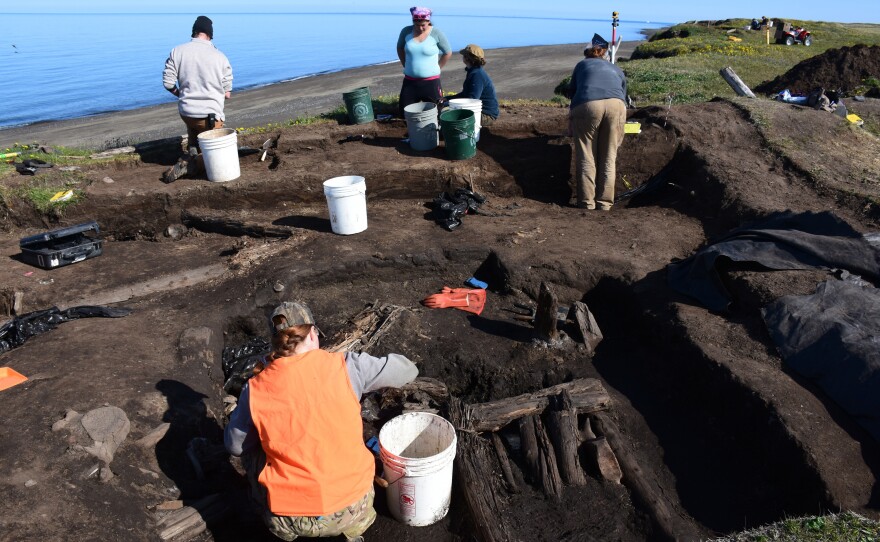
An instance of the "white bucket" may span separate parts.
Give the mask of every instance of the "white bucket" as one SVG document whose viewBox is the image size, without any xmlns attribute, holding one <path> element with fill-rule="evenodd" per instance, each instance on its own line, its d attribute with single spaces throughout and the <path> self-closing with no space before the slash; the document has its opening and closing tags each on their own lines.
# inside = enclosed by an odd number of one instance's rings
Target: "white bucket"
<svg viewBox="0 0 880 542">
<path fill-rule="evenodd" d="M 476 141 L 479 141 L 481 126 L 482 100 L 478 99 L 461 98 L 449 99 L 449 107 L 453 109 L 467 109 L 473 111 L 475 116 L 475 121 L 474 132 Z"/>
<path fill-rule="evenodd" d="M 365 178 L 360 176 L 340 176 L 324 181 L 323 186 L 328 205 L 332 231 L 337 234 L 346 235 L 358 233 L 367 229 L 367 219 Z"/>
<path fill-rule="evenodd" d="M 442 417 L 425 412 L 411 412 L 393 418 L 382 427 L 379 435 L 380 455 L 384 468 L 384 476 L 389 485 L 386 491 L 388 508 L 394 518 L 403 523 L 412 526 L 427 526 L 439 521 L 447 514 L 450 505 L 453 468 L 453 463 L 456 453 L 457 437 L 454 427 Z"/>
<path fill-rule="evenodd" d="M 236 179 L 240 176 L 240 169 L 238 156 L 237 137 L 235 130 L 228 128 L 219 128 L 199 133 L 198 138 L 199 146 L 202 152 L 205 168 L 208 180 L 214 182 L 224 182 Z"/>
<path fill-rule="evenodd" d="M 438 110 L 436 104 L 429 102 L 418 102 L 404 107 L 404 114 L 408 129 L 409 143 L 412 149 L 418 151 L 425 151 L 434 149 L 438 146 L 439 140 Z"/>
</svg>

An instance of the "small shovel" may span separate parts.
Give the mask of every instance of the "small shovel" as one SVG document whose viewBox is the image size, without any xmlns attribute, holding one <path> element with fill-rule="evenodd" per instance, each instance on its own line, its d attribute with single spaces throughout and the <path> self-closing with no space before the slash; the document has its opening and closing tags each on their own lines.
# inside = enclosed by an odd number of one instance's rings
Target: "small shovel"
<svg viewBox="0 0 880 542">
<path fill-rule="evenodd" d="M 261 148 L 263 152 L 260 159 L 261 162 L 265 160 L 267 155 L 268 151 L 271 147 L 272 142 L 272 138 L 266 140 L 263 144 Z"/>
</svg>

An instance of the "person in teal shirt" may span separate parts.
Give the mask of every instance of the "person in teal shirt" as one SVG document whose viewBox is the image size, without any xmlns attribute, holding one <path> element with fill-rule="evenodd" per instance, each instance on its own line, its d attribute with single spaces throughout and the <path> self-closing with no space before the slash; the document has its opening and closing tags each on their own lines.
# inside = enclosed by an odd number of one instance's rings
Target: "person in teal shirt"
<svg viewBox="0 0 880 542">
<path fill-rule="evenodd" d="M 408 105 L 422 101 L 432 102 L 439 105 L 442 99 L 441 71 L 453 54 L 450 45 L 443 33 L 431 25 L 431 9 L 417 6 L 410 8 L 413 24 L 402 29 L 397 42 L 397 53 L 404 70 L 404 79 L 399 98 L 399 115 L 403 117 L 403 110 Z"/>
</svg>

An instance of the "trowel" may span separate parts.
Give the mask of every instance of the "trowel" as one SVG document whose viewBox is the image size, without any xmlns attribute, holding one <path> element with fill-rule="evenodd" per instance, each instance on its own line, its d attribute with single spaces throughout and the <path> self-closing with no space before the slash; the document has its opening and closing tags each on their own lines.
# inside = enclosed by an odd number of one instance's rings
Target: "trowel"
<svg viewBox="0 0 880 542">
<path fill-rule="evenodd" d="M 280 133 L 278 136 L 272 137 L 268 139 L 262 144 L 261 148 L 263 152 L 261 156 L 260 161 L 265 161 L 268 151 L 278 145 L 277 144 L 278 138 L 280 137 Z"/>
</svg>

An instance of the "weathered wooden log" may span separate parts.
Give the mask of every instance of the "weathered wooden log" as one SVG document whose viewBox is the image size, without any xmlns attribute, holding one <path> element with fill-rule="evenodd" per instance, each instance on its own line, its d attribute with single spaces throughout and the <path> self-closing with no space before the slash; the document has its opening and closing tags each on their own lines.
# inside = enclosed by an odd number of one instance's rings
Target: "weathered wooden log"
<svg viewBox="0 0 880 542">
<path fill-rule="evenodd" d="M 542 413 L 550 403 L 550 398 L 566 390 L 570 393 L 573 409 L 579 414 L 583 414 L 607 409 L 610 403 L 610 397 L 598 379 L 579 379 L 573 381 L 514 397 L 473 405 L 463 405 L 461 424 L 456 426 L 459 430 L 470 431 L 496 431 L 512 421 L 525 416 Z"/>
<path fill-rule="evenodd" d="M 209 233 L 218 233 L 226 235 L 243 236 L 258 238 L 290 238 L 294 232 L 292 228 L 281 226 L 268 226 L 261 224 L 249 224 L 226 217 L 201 215 L 189 210 L 184 210 L 181 214 L 181 220 L 183 224 L 190 228 Z"/>
<path fill-rule="evenodd" d="M 566 484 L 576 486 L 584 486 L 587 482 L 585 474 L 580 465 L 578 452 L 579 436 L 577 424 L 577 414 L 573 407 L 570 395 L 567 391 L 563 391 L 558 401 L 557 408 L 548 413 L 547 425 L 555 451 L 560 474 L 562 479 Z"/>
<path fill-rule="evenodd" d="M 545 494 L 558 500 L 561 499 L 563 486 L 557 464 L 555 451 L 540 416 L 534 416 L 534 426 L 538 444 L 539 456 L 539 470 L 542 487 Z"/>
<path fill-rule="evenodd" d="M 519 493 L 520 489 L 514 476 L 506 450 L 500 436 L 499 436 L 497 432 L 492 432 L 491 435 L 492 442 L 499 460 L 504 478 L 507 484 L 509 490 L 513 493 Z"/>
<path fill-rule="evenodd" d="M 738 76 L 731 67 L 727 67 L 720 70 L 720 74 L 736 93 L 739 96 L 743 96 L 751 98 L 755 98 L 756 97 L 750 89 Z"/>
<path fill-rule="evenodd" d="M 647 509 L 655 524 L 665 539 L 676 540 L 676 532 L 672 508 L 663 495 L 655 489 L 655 485 L 650 483 L 637 461 L 628 450 L 613 420 L 606 413 L 594 413 L 593 418 L 596 423 L 596 427 L 608 441 L 614 451 L 615 449 L 623 474 L 623 482 Z"/>
<path fill-rule="evenodd" d="M 603 339 L 603 335 L 593 315 L 585 303 L 579 302 L 575 302 L 572 306 L 569 313 L 569 319 L 573 319 L 577 322 L 583 341 L 587 348 L 589 354 L 592 355 L 596 347 Z"/>
<path fill-rule="evenodd" d="M 558 300 L 546 284 L 542 282 L 540 286 L 537 302 L 537 306 L 534 318 L 534 323 L 536 334 L 538 338 L 550 341 L 556 340 L 559 334 L 557 329 L 558 309 Z"/>
<path fill-rule="evenodd" d="M 470 514 L 474 522 L 479 539 L 483 542 L 503 542 L 519 540 L 510 531 L 502 517 L 507 504 L 502 501 L 505 493 L 498 476 L 494 475 L 498 470 L 497 463 L 493 460 L 494 453 L 486 439 L 474 433 L 458 432 L 457 458 L 454 463 Z M 449 407 L 450 419 L 454 425 L 459 425 L 464 411 L 463 405 L 457 398 L 451 397 Z"/>
<path fill-rule="evenodd" d="M 605 436 L 600 437 L 596 437 L 591 428 L 589 417 L 586 418 L 584 429 L 584 433 L 586 439 L 584 444 L 592 465 L 595 467 L 599 474 L 604 480 L 619 484 L 623 476 L 619 463 Z"/>
<path fill-rule="evenodd" d="M 519 419 L 519 424 L 521 451 L 528 467 L 529 477 L 534 483 L 540 481 L 539 452 L 535 428 L 535 416 L 524 416 Z"/>
<path fill-rule="evenodd" d="M 159 537 L 163 540 L 169 540 L 174 538 L 178 541 L 188 540 L 203 532 L 206 528 L 208 523 L 212 523 L 224 514 L 230 506 L 222 494 L 215 494 L 200 500 L 190 506 L 184 507 L 169 514 L 156 524 L 160 527 L 165 526 L 159 533 Z"/>
</svg>

